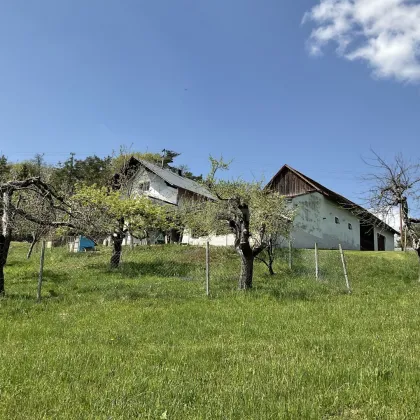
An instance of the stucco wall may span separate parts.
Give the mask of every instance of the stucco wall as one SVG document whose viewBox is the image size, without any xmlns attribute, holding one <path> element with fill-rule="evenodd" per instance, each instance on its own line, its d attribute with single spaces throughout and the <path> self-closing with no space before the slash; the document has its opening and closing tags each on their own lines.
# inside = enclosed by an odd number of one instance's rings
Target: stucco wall
<svg viewBox="0 0 420 420">
<path fill-rule="evenodd" d="M 374 230 L 374 237 L 375 251 L 378 250 L 378 234 L 383 235 L 385 238 L 385 251 L 394 251 L 395 249 L 395 239 L 394 234 L 388 231 L 381 228 L 375 227 Z"/>
<path fill-rule="evenodd" d="M 139 185 L 146 182 L 150 182 L 150 189 L 145 194 L 151 197 L 168 202 L 173 204 L 177 204 L 178 196 L 178 190 L 167 185 L 163 179 L 145 169 L 140 169 L 133 179 L 132 184 L 132 190 L 134 195 L 143 195 L 144 193 L 139 187 Z"/>
<path fill-rule="evenodd" d="M 319 193 L 312 193 L 292 198 L 292 204 L 298 211 L 294 224 L 294 228 L 292 234 L 293 245 L 297 248 L 313 248 L 316 241 L 320 248 L 329 249 L 337 249 L 340 243 L 344 249 L 360 250 L 360 224 L 358 218 L 353 215 L 347 210 L 341 208 L 335 203 L 329 200 Z M 337 216 L 339 223 L 334 222 Z M 352 229 L 349 229 L 350 222 Z"/>
<path fill-rule="evenodd" d="M 234 246 L 235 237 L 233 234 L 221 235 L 215 235 L 207 237 L 201 237 L 197 238 L 191 237 L 189 231 L 185 229 L 182 239 L 182 243 L 192 245 L 205 245 L 206 242 L 209 241 L 210 245 L 215 246 Z"/>
</svg>

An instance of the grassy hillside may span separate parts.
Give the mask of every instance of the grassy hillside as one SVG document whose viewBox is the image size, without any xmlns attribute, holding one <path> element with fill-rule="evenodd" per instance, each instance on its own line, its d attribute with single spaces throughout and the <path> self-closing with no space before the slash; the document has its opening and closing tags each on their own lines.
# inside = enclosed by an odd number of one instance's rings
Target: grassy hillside
<svg viewBox="0 0 420 420">
<path fill-rule="evenodd" d="M 70 254 L 63 250 L 47 251 L 42 303 L 35 303 L 39 253 L 26 262 L 22 245 L 14 243 L 6 273 L 6 298 L 0 300 L 0 419 L 68 418 L 234 419 L 307 418 L 312 419 L 418 418 L 420 402 L 419 384 L 420 320 L 420 287 L 416 257 L 411 254 L 346 252 L 353 294 L 346 294 L 337 251 L 320 251 L 321 282 L 314 281 L 313 253 L 308 251 L 294 252 L 294 269 L 290 271 L 282 254 L 277 261 L 275 277 L 268 277 L 262 264 L 256 265 L 255 290 L 245 293 L 236 291 L 239 260 L 229 250 L 212 249 L 212 297 L 204 296 L 204 249 L 174 246 L 138 248 L 124 255 L 121 270 L 108 271 L 109 250 L 103 248 L 99 253 Z"/>
</svg>

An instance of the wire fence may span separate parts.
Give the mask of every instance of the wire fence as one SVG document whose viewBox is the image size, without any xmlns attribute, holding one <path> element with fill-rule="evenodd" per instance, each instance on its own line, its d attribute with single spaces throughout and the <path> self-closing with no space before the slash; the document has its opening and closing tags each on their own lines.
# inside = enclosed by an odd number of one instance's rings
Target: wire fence
<svg viewBox="0 0 420 420">
<path fill-rule="evenodd" d="M 75 243 L 75 238 L 68 237 L 56 242 L 50 240 L 40 241 L 34 248 L 32 255 L 23 266 L 28 269 L 22 278 L 33 281 L 37 279 L 37 299 L 67 293 L 69 284 L 79 294 L 85 292 L 101 292 L 114 298 L 155 297 L 184 297 L 206 295 L 215 297 L 238 290 L 241 259 L 232 247 L 208 247 L 185 245 L 155 245 L 123 246 L 120 255 L 118 268 L 111 268 L 112 246 L 95 245 L 91 246 L 85 241 L 84 248 Z M 266 263 L 255 259 L 253 284 L 255 289 L 266 290 L 280 297 L 295 292 L 299 285 L 301 295 L 306 290 L 325 287 L 340 292 L 351 292 L 351 272 L 348 272 L 346 251 L 334 250 L 320 250 L 315 243 L 313 249 L 280 248 L 275 250 L 273 266 L 274 275 L 270 275 Z M 25 250 L 30 244 L 20 244 L 19 259 L 26 259 Z M 267 255 L 262 253 L 261 258 L 267 262 Z"/>
</svg>

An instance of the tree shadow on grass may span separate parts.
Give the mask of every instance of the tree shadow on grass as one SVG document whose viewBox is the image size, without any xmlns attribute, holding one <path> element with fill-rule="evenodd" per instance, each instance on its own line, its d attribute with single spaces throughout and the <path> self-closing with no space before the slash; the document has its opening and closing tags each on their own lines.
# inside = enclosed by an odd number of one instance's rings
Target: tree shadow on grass
<svg viewBox="0 0 420 420">
<path fill-rule="evenodd" d="M 333 287 L 327 283 L 322 284 L 320 283 L 313 285 L 309 285 L 306 287 L 298 288 L 273 288 L 267 292 L 276 300 L 289 301 L 313 301 L 321 299 L 327 299 L 333 296 L 338 296 L 346 293 L 345 291 Z"/>
<path fill-rule="evenodd" d="M 7 280 L 12 284 L 32 283 L 36 283 L 39 277 L 39 273 L 35 271 L 29 271 L 25 273 L 17 276 L 9 275 Z M 43 270 L 43 282 L 49 282 L 57 284 L 59 283 L 63 283 L 70 280 L 70 276 L 68 273 L 58 272 L 51 270 Z"/>
<path fill-rule="evenodd" d="M 63 283 L 68 281 L 72 278 L 71 277 L 68 273 L 58 272 L 51 270 L 44 270 L 43 275 L 43 282 L 51 282 L 56 284 Z"/>
<path fill-rule="evenodd" d="M 37 294 L 36 289 L 35 287 L 33 293 L 6 293 L 5 297 L 2 297 L 0 300 L 1 302 L 1 299 L 15 301 L 29 301 L 36 302 L 37 300 Z M 46 300 L 55 299 L 60 296 L 53 291 L 45 290 L 43 289 L 41 293 L 41 301 Z M 21 309 L 16 309 L 17 312 Z"/>
<path fill-rule="evenodd" d="M 125 277 L 130 278 L 139 278 L 147 276 L 152 276 L 168 278 L 178 277 L 187 279 L 195 277 L 196 273 L 200 271 L 201 267 L 196 264 L 173 261 L 146 261 L 144 262 L 122 262 L 118 269 L 110 269 L 108 264 L 99 263 L 97 264 L 92 264 L 87 267 L 88 268 L 97 270 L 103 273 L 119 273 Z M 202 271 L 206 268 L 202 267 Z"/>
<path fill-rule="evenodd" d="M 280 290 L 274 289 L 276 290 L 270 290 L 270 295 L 276 299 L 277 300 L 282 300 L 303 301 L 307 301 L 312 300 L 313 296 L 310 295 L 312 295 L 309 291 L 305 290 Z"/>
<path fill-rule="evenodd" d="M 0 298 L 0 303 L 2 299 L 3 300 L 5 301 L 8 300 L 25 300 L 32 301 L 36 300 L 36 291 L 34 294 L 26 293 L 12 293 L 6 292 L 5 296 Z"/>
</svg>

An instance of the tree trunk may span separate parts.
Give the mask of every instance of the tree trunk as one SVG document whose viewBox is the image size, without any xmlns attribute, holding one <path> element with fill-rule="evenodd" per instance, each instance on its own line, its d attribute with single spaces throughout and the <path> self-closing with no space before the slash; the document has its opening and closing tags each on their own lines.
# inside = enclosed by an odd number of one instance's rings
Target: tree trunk
<svg viewBox="0 0 420 420">
<path fill-rule="evenodd" d="M 124 218 L 118 219 L 118 227 L 115 231 L 112 237 L 113 245 L 113 250 L 110 262 L 110 268 L 118 268 L 120 263 L 122 250 L 122 243 L 125 237 L 124 224 Z"/>
<path fill-rule="evenodd" d="M 8 191 L 4 191 L 2 199 L 3 212 L 1 222 L 2 229 L 0 233 L 0 295 L 5 295 L 4 274 L 4 267 L 6 264 L 11 241 L 11 237 L 12 233 L 10 217 L 10 205 L 12 193 Z"/>
<path fill-rule="evenodd" d="M 113 240 L 113 250 L 110 262 L 110 267 L 113 268 L 118 268 L 120 263 L 122 250 L 122 246 L 123 238 L 119 235 L 118 237 L 114 237 Z"/>
<path fill-rule="evenodd" d="M 35 234 L 32 234 L 32 241 L 29 249 L 27 255 L 27 259 L 30 259 L 32 253 L 35 245 L 38 241 L 38 239 Z"/>
<path fill-rule="evenodd" d="M 247 204 L 238 205 L 238 209 L 242 212 L 242 218 L 239 222 L 233 221 L 230 222 L 230 226 L 234 228 L 236 238 L 235 239 L 235 247 L 241 258 L 241 271 L 239 279 L 239 289 L 242 290 L 252 289 L 254 257 L 261 251 L 254 252 L 250 244 L 250 234 L 249 230 L 250 222 L 250 215 L 249 208 Z"/>
<path fill-rule="evenodd" d="M 3 265 L 0 264 L 0 296 L 4 296 L 5 292 L 4 279 L 4 269 Z"/>
<path fill-rule="evenodd" d="M 0 233 L 0 296 L 4 295 L 5 291 L 4 276 L 4 266 L 6 265 L 11 238 L 9 236 L 5 237 L 4 235 Z"/>
<path fill-rule="evenodd" d="M 275 249 L 273 244 L 273 240 L 274 239 L 270 238 L 268 244 L 267 250 L 268 258 L 268 267 L 269 273 L 270 275 L 274 275 L 273 265 L 275 258 Z"/>
<path fill-rule="evenodd" d="M 275 273 L 272 266 L 273 266 L 273 262 L 270 257 L 268 266 L 269 274 L 271 275 L 275 275 Z"/>
<path fill-rule="evenodd" d="M 251 255 L 245 255 L 242 251 L 241 256 L 241 270 L 239 282 L 239 289 L 243 290 L 252 289 L 253 275 L 254 257 L 251 252 Z"/>
</svg>

